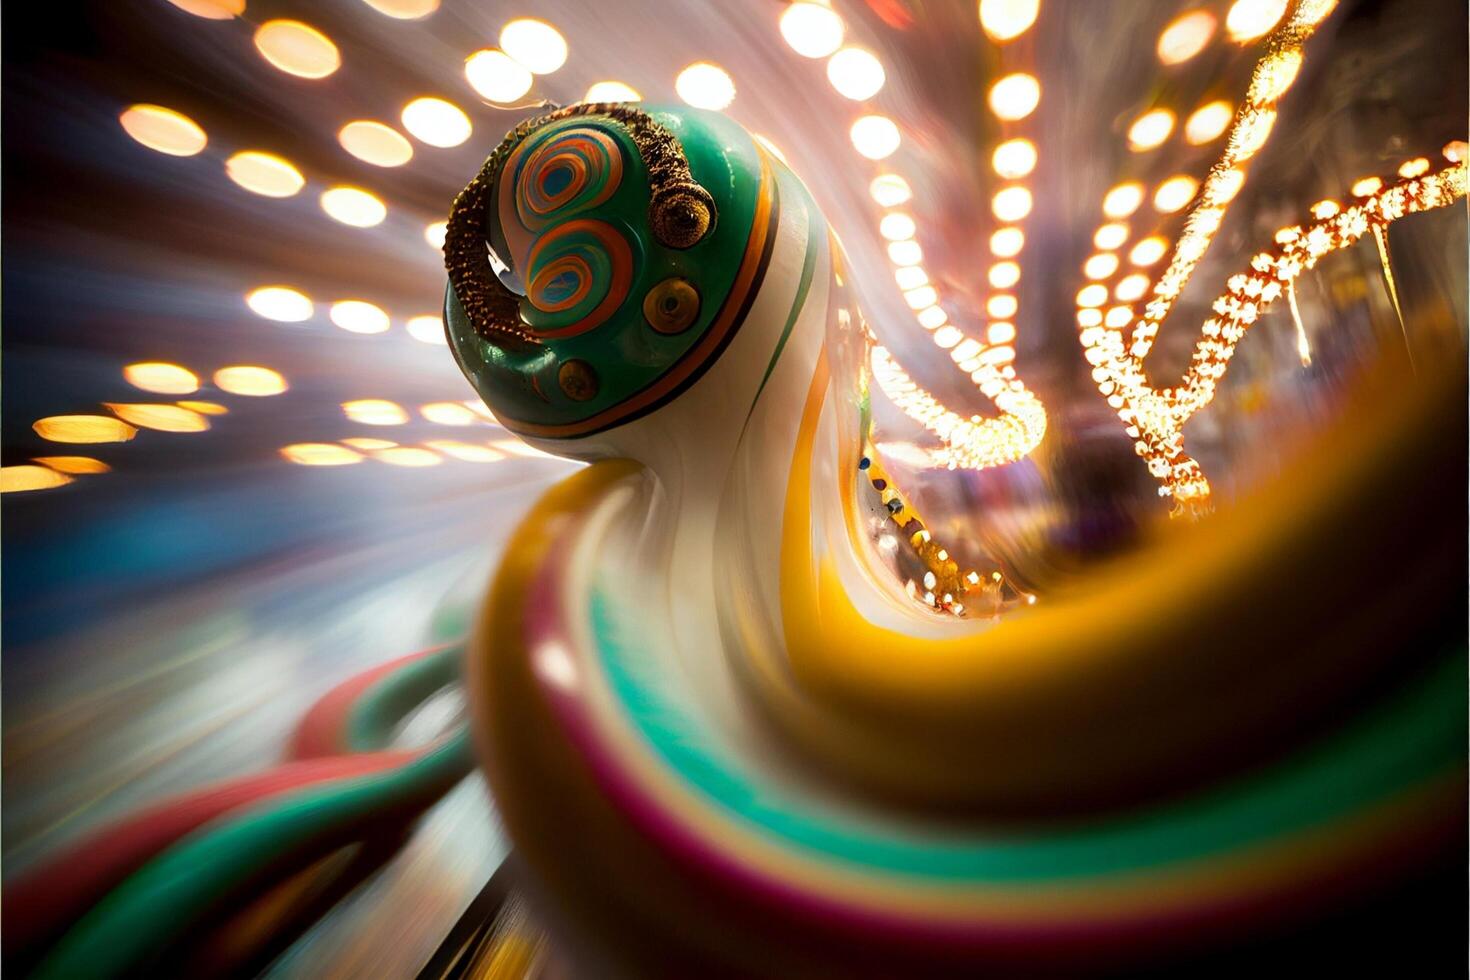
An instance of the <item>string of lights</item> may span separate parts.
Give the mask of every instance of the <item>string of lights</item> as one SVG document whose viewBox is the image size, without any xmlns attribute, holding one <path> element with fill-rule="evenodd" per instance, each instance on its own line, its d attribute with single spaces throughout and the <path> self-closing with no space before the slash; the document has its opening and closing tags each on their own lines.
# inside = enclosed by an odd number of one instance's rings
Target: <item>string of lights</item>
<svg viewBox="0 0 1470 980">
<path fill-rule="evenodd" d="M 924 267 L 916 219 L 901 207 L 913 199 L 911 183 L 891 165 L 871 180 L 871 199 L 883 210 L 878 227 L 894 269 L 895 282 L 920 326 L 995 407 L 999 416 L 962 418 L 916 387 L 882 344 L 874 345 L 871 367 L 882 391 L 903 412 L 938 437 L 942 445 L 933 456 L 947 467 L 986 468 L 1020 460 L 1040 443 L 1048 424 L 1044 405 L 1020 380 L 1014 366 L 1018 300 L 1013 290 L 1022 277 L 1019 257 L 1025 242 L 1023 223 L 1033 207 L 1032 195 L 1023 181 L 1037 166 L 1038 150 L 1020 128 L 1040 104 L 1040 85 L 1032 74 L 1015 70 L 993 82 L 986 100 L 998 123 L 1001 139 L 993 149 L 991 163 L 996 176 L 1007 183 L 992 196 L 991 209 L 1000 226 L 989 239 L 994 261 L 986 272 L 991 289 L 985 308 L 991 319 L 983 335 L 972 336 L 951 322 L 937 288 Z M 782 35 L 798 56 L 829 59 L 827 76 L 840 95 L 864 103 L 882 90 L 886 75 L 878 58 L 864 48 L 842 45 L 846 27 L 839 14 L 824 3 L 799 0 L 789 5 L 779 21 Z M 978 8 L 982 27 L 1006 59 L 1007 45 L 1029 32 L 1039 13 L 1039 0 L 982 0 Z M 869 111 L 853 122 L 849 135 L 858 154 L 875 162 L 889 160 L 902 145 L 902 131 L 889 117 Z"/>
</svg>

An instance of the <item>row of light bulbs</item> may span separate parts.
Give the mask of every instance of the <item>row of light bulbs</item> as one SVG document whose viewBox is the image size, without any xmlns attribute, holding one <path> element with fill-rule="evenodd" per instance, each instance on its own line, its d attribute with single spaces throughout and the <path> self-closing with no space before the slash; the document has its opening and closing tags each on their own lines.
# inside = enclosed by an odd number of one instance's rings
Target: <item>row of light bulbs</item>
<svg viewBox="0 0 1470 980">
<path fill-rule="evenodd" d="M 914 218 L 900 208 L 913 198 L 911 186 L 902 175 L 887 170 L 871 182 L 870 195 L 885 212 L 879 222 L 898 285 L 917 322 L 999 409 L 999 418 L 962 417 L 939 404 L 930 393 L 915 384 L 881 344 L 874 347 L 872 365 L 875 379 L 892 403 L 941 439 L 937 458 L 949 466 L 981 468 L 1018 460 L 1038 444 L 1046 428 L 1045 408 L 1017 376 L 1013 364 L 1017 299 L 1012 291 L 1022 277 L 1018 259 L 1025 237 L 1019 223 L 1031 212 L 1031 192 L 1018 181 L 1031 173 L 1038 159 L 1034 143 L 1016 135 L 997 146 L 991 160 L 999 178 L 1013 182 L 996 192 L 991 204 L 998 221 L 1007 223 L 991 240 L 996 259 L 986 274 L 994 292 L 986 302 L 992 322 L 982 337 L 971 337 L 952 324 L 924 267 Z M 799 55 L 812 58 L 829 57 L 828 76 L 839 93 L 858 101 L 878 93 L 884 76 L 881 62 L 863 48 L 841 47 L 845 30 L 841 17 L 826 3 L 798 0 L 787 7 L 780 20 L 781 35 Z M 1004 44 L 1022 36 L 1035 23 L 1040 0 L 985 0 L 979 5 L 982 26 L 995 43 Z M 997 118 L 1008 124 L 1028 117 L 1040 102 L 1040 86 L 1033 76 L 1019 71 L 996 81 L 986 99 Z M 896 152 L 903 140 L 896 124 L 886 116 L 868 112 L 854 121 L 849 132 L 856 151 L 868 160 L 885 160 Z M 843 84 L 843 56 L 866 66 L 866 85 Z"/>
<path fill-rule="evenodd" d="M 1178 387 L 1155 389 L 1143 366 L 1159 328 L 1205 254 L 1230 204 L 1244 185 L 1248 163 L 1265 145 L 1277 116 L 1276 106 L 1300 72 L 1305 43 L 1336 5 L 1336 0 L 1298 0 L 1289 17 L 1285 0 L 1240 0 L 1227 15 L 1227 29 L 1235 40 L 1246 41 L 1270 34 L 1239 112 L 1234 114 L 1224 150 L 1201 186 L 1185 174 L 1169 178 L 1156 187 L 1152 204 L 1162 214 L 1175 213 L 1194 202 L 1159 281 L 1133 271 L 1109 288 L 1107 281 L 1122 266 L 1117 253 L 1128 244 L 1130 229 L 1124 221 L 1140 208 L 1146 195 L 1141 182 L 1118 184 L 1104 195 L 1102 210 L 1109 223 L 1100 227 L 1094 240 L 1099 250 L 1084 263 L 1083 274 L 1089 281 L 1076 296 L 1079 337 L 1099 391 L 1119 416 L 1151 474 L 1161 482 L 1160 494 L 1173 500 L 1174 515 L 1195 515 L 1210 508 L 1210 486 L 1197 461 L 1184 450 L 1182 428 L 1189 418 L 1209 404 L 1240 339 L 1271 302 L 1290 293 L 1294 279 L 1328 253 L 1356 242 L 1370 228 L 1378 229 L 1405 214 L 1444 205 L 1464 194 L 1463 143 L 1449 144 L 1444 153 L 1454 166 L 1428 177 L 1429 161 L 1422 157 L 1406 162 L 1399 172 L 1404 181 L 1386 190 L 1377 176 L 1356 182 L 1351 191 L 1360 202 L 1345 209 L 1332 200 L 1313 206 L 1314 224 L 1280 231 L 1275 252 L 1256 255 L 1248 272 L 1232 277 L 1202 329 L 1187 373 Z M 1159 262 L 1168 246 L 1155 234 L 1134 244 L 1127 254 L 1131 265 L 1145 269 Z M 1133 149 L 1141 151 L 1164 140 L 1140 137 L 1136 122 L 1128 135 Z M 1298 345 L 1304 364 L 1310 360 L 1304 333 Z M 1139 318 L 1133 306 L 1149 292 L 1153 290 Z"/>
</svg>

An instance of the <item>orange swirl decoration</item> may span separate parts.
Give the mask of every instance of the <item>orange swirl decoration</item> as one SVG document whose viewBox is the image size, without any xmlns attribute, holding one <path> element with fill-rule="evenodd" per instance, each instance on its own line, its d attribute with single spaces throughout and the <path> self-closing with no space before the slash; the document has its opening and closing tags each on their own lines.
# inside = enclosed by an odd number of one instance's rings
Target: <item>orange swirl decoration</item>
<svg viewBox="0 0 1470 980">
<path fill-rule="evenodd" d="M 574 336 L 596 328 L 617 310 L 629 293 L 633 261 L 630 246 L 621 233 L 606 222 L 584 219 L 564 223 L 538 237 L 531 248 L 528 265 L 529 279 L 526 297 L 537 313 L 527 317 L 532 332 L 543 339 Z"/>
<path fill-rule="evenodd" d="M 517 172 L 515 202 L 519 222 L 529 231 L 538 232 L 553 219 L 587 211 L 603 203 L 615 192 L 621 181 L 623 170 L 622 151 L 613 135 L 595 127 L 576 126 L 553 134 L 547 139 L 533 145 L 523 163 L 512 159 L 511 166 L 520 165 Z"/>
</svg>

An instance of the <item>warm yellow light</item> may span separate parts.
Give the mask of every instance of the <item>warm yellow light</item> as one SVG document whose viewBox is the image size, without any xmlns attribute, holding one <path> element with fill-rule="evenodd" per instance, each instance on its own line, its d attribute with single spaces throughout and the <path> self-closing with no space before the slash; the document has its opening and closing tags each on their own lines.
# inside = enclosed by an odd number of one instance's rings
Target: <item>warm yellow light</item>
<svg viewBox="0 0 1470 980">
<path fill-rule="evenodd" d="M 340 67 L 341 61 L 337 47 L 325 34 L 306 24 L 293 20 L 278 19 L 265 22 L 256 31 L 254 41 L 256 48 L 267 61 L 279 70 L 295 76 L 311 79 L 319 79 L 331 75 Z"/>
<path fill-rule="evenodd" d="M 288 389 L 288 385 L 282 374 L 267 367 L 251 365 L 232 365 L 217 370 L 213 376 L 215 385 L 224 391 L 241 396 L 264 397 L 281 394 Z"/>
<path fill-rule="evenodd" d="M 826 68 L 829 81 L 839 94 L 853 101 L 864 101 L 876 95 L 883 87 L 886 76 L 881 62 L 870 51 L 855 47 L 846 47 L 832 55 Z"/>
<path fill-rule="evenodd" d="M 1021 270 L 1018 264 L 1012 261 L 1004 261 L 992 265 L 988 271 L 987 278 L 992 287 L 998 289 L 1010 289 L 1018 283 L 1021 277 Z"/>
<path fill-rule="evenodd" d="M 927 308 L 937 303 L 937 291 L 931 286 L 923 286 L 905 292 L 904 297 L 906 302 L 912 310 L 917 311 Z"/>
<path fill-rule="evenodd" d="M 1125 302 L 1132 302 L 1142 297 L 1148 289 L 1150 278 L 1142 273 L 1136 273 L 1125 277 L 1117 284 L 1114 290 L 1115 299 Z"/>
<path fill-rule="evenodd" d="M 823 58 L 835 52 L 841 45 L 844 33 L 843 20 L 825 4 L 812 2 L 797 2 L 790 4 L 780 17 L 779 26 L 782 36 L 793 50 L 801 56 L 809 58 Z"/>
<path fill-rule="evenodd" d="M 245 298 L 247 304 L 254 313 L 265 318 L 281 322 L 299 322 L 307 320 L 313 315 L 314 309 L 312 301 L 303 293 L 290 287 L 282 286 L 265 286 L 251 291 Z"/>
<path fill-rule="evenodd" d="M 343 444 L 358 450 L 371 451 L 391 448 L 399 444 L 391 440 L 371 437 L 351 437 L 340 440 Z"/>
<path fill-rule="evenodd" d="M 1339 204 L 1335 200 L 1328 199 L 1316 203 L 1310 209 L 1313 216 L 1320 220 L 1325 220 L 1334 216 L 1339 213 L 1341 209 Z"/>
<path fill-rule="evenodd" d="M 1155 148 L 1164 142 L 1172 132 L 1175 120 L 1174 113 L 1166 108 L 1159 108 L 1150 111 L 1139 117 L 1129 128 L 1128 137 L 1130 148 L 1136 152 Z"/>
<path fill-rule="evenodd" d="M 355 464 L 361 462 L 364 457 L 358 452 L 345 446 L 331 443 L 297 443 L 284 446 L 279 450 L 282 457 L 292 463 L 305 466 L 334 466 Z"/>
<path fill-rule="evenodd" d="M 987 301 L 986 309 L 989 316 L 999 320 L 1009 320 L 1014 317 L 1018 309 L 1018 302 L 1015 296 L 1008 294 L 997 294 L 990 297 Z"/>
<path fill-rule="evenodd" d="M 1195 10 L 1179 16 L 1168 25 L 1161 34 L 1157 46 L 1158 57 L 1163 64 L 1172 65 L 1184 62 L 1199 54 L 1209 42 L 1216 28 L 1216 18 L 1206 10 Z"/>
<path fill-rule="evenodd" d="M 987 342 L 991 344 L 1002 344 L 1012 342 L 1016 336 L 1016 330 L 1013 324 L 1003 321 L 991 323 L 987 329 L 986 336 Z"/>
<path fill-rule="evenodd" d="M 1094 236 L 1094 245 L 1101 250 L 1114 250 L 1121 246 L 1127 240 L 1129 233 L 1129 226 L 1124 223 L 1109 223 L 1099 227 Z"/>
<path fill-rule="evenodd" d="M 1155 192 L 1153 200 L 1154 207 L 1162 213 L 1174 213 L 1184 208 L 1195 195 L 1198 185 L 1194 178 L 1184 175 L 1176 175 L 1161 183 Z"/>
<path fill-rule="evenodd" d="M 364 0 L 370 7 L 392 18 L 406 20 L 420 19 L 429 15 L 438 9 L 441 0 Z"/>
<path fill-rule="evenodd" d="M 382 167 L 396 167 L 408 163 L 413 155 L 413 148 L 409 140 L 396 130 L 380 122 L 369 120 L 357 120 L 347 124 L 338 132 L 338 141 L 347 152 L 365 162 Z"/>
<path fill-rule="evenodd" d="M 1104 319 L 1106 326 L 1116 330 L 1126 326 L 1133 320 L 1133 313 L 1130 307 L 1124 306 L 1115 306 L 1108 310 Z"/>
<path fill-rule="evenodd" d="M 1167 242 L 1162 237 L 1154 236 L 1138 242 L 1129 253 L 1129 261 L 1134 265 L 1142 267 L 1149 267 L 1161 260 L 1167 250 Z"/>
<path fill-rule="evenodd" d="M 1445 159 L 1452 163 L 1464 162 L 1470 154 L 1470 144 L 1463 140 L 1453 140 L 1442 147 L 1441 152 Z"/>
<path fill-rule="evenodd" d="M 933 330 L 943 325 L 947 319 L 947 315 L 943 309 L 936 305 L 918 311 L 917 320 L 922 327 L 929 330 Z"/>
<path fill-rule="evenodd" d="M 390 316 L 381 308 L 372 303 L 360 300 L 343 300 L 332 304 L 329 315 L 332 322 L 342 329 L 359 334 L 374 334 L 386 332 L 390 327 Z"/>
<path fill-rule="evenodd" d="M 1024 233 L 1020 228 L 1012 227 L 998 229 L 992 234 L 989 243 L 992 254 L 1001 258 L 1010 258 L 1019 254 L 1024 247 L 1025 239 Z"/>
<path fill-rule="evenodd" d="M 424 445 L 429 448 L 461 461 L 476 462 L 494 462 L 504 459 L 505 455 L 497 450 L 486 446 L 453 440 L 428 440 Z"/>
<path fill-rule="evenodd" d="M 1102 324 L 1103 320 L 1103 315 L 1100 309 L 1093 307 L 1079 309 L 1077 315 L 1077 322 L 1080 327 L 1085 328 L 1094 328 Z"/>
<path fill-rule="evenodd" d="M 423 405 L 419 408 L 420 413 L 426 420 L 439 424 L 457 426 L 464 426 L 473 424 L 479 421 L 479 416 L 463 404 L 458 402 L 436 402 Z"/>
<path fill-rule="evenodd" d="M 893 207 L 904 203 L 911 199 L 912 193 L 910 186 L 904 178 L 896 174 L 889 173 L 881 175 L 874 179 L 870 185 L 870 193 L 875 202 L 884 207 Z"/>
<path fill-rule="evenodd" d="M 407 320 L 406 325 L 407 332 L 416 340 L 426 344 L 437 345 L 446 345 L 447 341 L 443 322 L 440 316 L 432 314 L 413 316 Z"/>
<path fill-rule="evenodd" d="M 176 405 L 162 404 L 104 403 L 107 408 L 124 421 L 138 427 L 173 433 L 202 432 L 210 428 L 210 422 L 204 415 Z"/>
<path fill-rule="evenodd" d="M 708 62 L 697 62 L 686 67 L 678 75 L 675 82 L 675 89 L 680 98 L 693 107 L 721 111 L 732 103 L 736 93 L 732 78 L 723 68 Z"/>
<path fill-rule="evenodd" d="M 1226 29 L 1232 40 L 1239 42 L 1246 42 L 1262 36 L 1271 30 L 1280 20 L 1285 13 L 1288 5 L 1287 0 L 1236 0 L 1226 15 Z"/>
<path fill-rule="evenodd" d="M 1234 113 L 1231 104 L 1224 100 L 1218 100 L 1202 106 L 1189 116 L 1185 124 L 1184 134 L 1186 141 L 1193 145 L 1199 145 L 1211 142 L 1222 135 L 1231 122 Z"/>
<path fill-rule="evenodd" d="M 1119 264 L 1118 256 L 1112 252 L 1101 252 L 1090 257 L 1084 264 L 1083 270 L 1088 279 L 1099 280 L 1104 279 L 1112 275 L 1116 270 Z"/>
<path fill-rule="evenodd" d="M 40 464 L 62 473 L 71 474 L 97 474 L 110 472 L 112 468 L 105 463 L 92 457 L 82 456 L 43 456 L 34 458 L 33 462 Z"/>
<path fill-rule="evenodd" d="M 1359 197 L 1367 197 L 1372 195 L 1382 188 L 1382 180 L 1375 176 L 1369 176 L 1361 179 L 1353 183 L 1350 190 L 1353 195 Z"/>
<path fill-rule="evenodd" d="M 1003 77 L 990 88 L 988 95 L 988 103 L 993 113 L 1002 120 L 1018 120 L 1024 118 L 1036 109 L 1041 95 L 1039 82 L 1031 75 L 1019 72 Z"/>
<path fill-rule="evenodd" d="M 992 198 L 992 212 L 998 220 L 1005 222 L 1014 222 L 1023 219 L 1030 213 L 1033 203 L 1031 193 L 1023 186 L 1011 186 L 1001 190 Z"/>
<path fill-rule="evenodd" d="M 1108 291 L 1106 286 L 1098 283 L 1093 283 L 1080 290 L 1076 297 L 1076 303 L 1078 307 L 1093 308 L 1102 306 L 1108 300 Z"/>
<path fill-rule="evenodd" d="M 1004 43 L 1023 35 L 1034 23 L 1038 14 L 1040 0 L 979 0 L 979 15 L 982 27 L 987 35 L 996 43 Z"/>
<path fill-rule="evenodd" d="M 194 120 L 172 109 L 152 104 L 134 104 L 120 114 L 119 121 L 126 133 L 137 142 L 155 151 L 174 156 L 192 156 L 202 151 L 208 142 L 204 131 Z"/>
<path fill-rule="evenodd" d="M 0 493 L 20 492 L 47 489 L 64 485 L 72 482 L 72 478 L 64 473 L 45 466 L 26 464 L 0 467 Z"/>
<path fill-rule="evenodd" d="M 361 399 L 342 403 L 342 408 L 347 418 L 358 423 L 372 425 L 399 425 L 408 422 L 409 416 L 402 407 L 391 401 L 380 399 Z"/>
<path fill-rule="evenodd" d="M 902 266 L 915 265 L 922 261 L 923 255 L 922 250 L 916 241 L 890 243 L 887 249 L 890 260 L 896 265 Z"/>
<path fill-rule="evenodd" d="M 550 24 L 534 18 L 519 18 L 506 23 L 499 36 L 500 48 L 513 59 L 534 74 L 551 74 L 565 64 L 569 51 L 566 40 L 558 30 Z"/>
<path fill-rule="evenodd" d="M 176 403 L 181 407 L 207 415 L 221 415 L 228 414 L 228 408 L 216 402 L 201 400 L 181 400 Z"/>
<path fill-rule="evenodd" d="M 642 97 L 637 90 L 622 82 L 610 80 L 596 82 L 591 85 L 584 96 L 584 101 L 590 103 L 617 103 L 641 101 Z"/>
<path fill-rule="evenodd" d="M 898 266 L 915 266 L 923 261 L 923 250 L 916 241 L 895 241 L 888 243 L 888 260 Z"/>
<path fill-rule="evenodd" d="M 1262 105 L 1272 103 L 1280 99 L 1295 81 L 1304 59 L 1300 48 L 1285 48 L 1269 55 L 1260 61 L 1247 94 L 1247 103 Z"/>
<path fill-rule="evenodd" d="M 130 441 L 136 434 L 136 429 L 116 418 L 94 415 L 66 415 L 43 418 L 33 423 L 32 428 L 40 437 L 49 441 L 73 444 L 86 444 Z"/>
<path fill-rule="evenodd" d="M 320 200 L 321 207 L 333 219 L 353 227 L 365 228 L 377 226 L 387 217 L 387 206 L 373 194 L 360 188 L 340 184 L 322 193 Z"/>
<path fill-rule="evenodd" d="M 1430 161 L 1424 157 L 1419 157 L 1407 161 L 1400 166 L 1398 170 L 1399 177 L 1412 178 L 1421 176 L 1430 169 Z"/>
<path fill-rule="evenodd" d="M 924 269 L 918 266 L 908 266 L 895 269 L 895 281 L 900 289 L 905 291 L 915 289 L 928 283 L 929 279 Z"/>
<path fill-rule="evenodd" d="M 431 450 L 415 447 L 397 447 L 380 451 L 374 454 L 374 458 L 380 461 L 391 465 L 405 467 L 426 467 L 440 464 L 443 460 L 441 456 Z"/>
<path fill-rule="evenodd" d="M 263 196 L 281 198 L 293 196 L 301 190 L 306 181 L 298 169 L 288 161 L 276 155 L 258 151 L 243 151 L 233 155 L 226 161 L 225 168 L 227 176 L 240 187 Z"/>
<path fill-rule="evenodd" d="M 992 156 L 992 167 L 999 176 L 1006 179 L 1018 179 L 1029 175 L 1036 165 L 1038 157 L 1035 145 L 1029 139 L 1017 138 L 1005 142 L 997 146 Z"/>
<path fill-rule="evenodd" d="M 1103 202 L 1103 211 L 1110 218 L 1122 218 L 1131 215 L 1143 203 L 1144 187 L 1139 182 L 1127 182 L 1115 186 L 1106 193 Z"/>
<path fill-rule="evenodd" d="M 911 216 L 901 212 L 893 212 L 886 215 L 881 219 L 879 228 L 881 236 L 892 242 L 912 239 L 916 232 L 916 224 Z"/>
<path fill-rule="evenodd" d="M 1232 168 L 1223 172 L 1216 181 L 1215 186 L 1214 200 L 1215 204 L 1225 204 L 1233 200 L 1243 186 L 1245 176 L 1244 171 L 1238 168 Z"/>
<path fill-rule="evenodd" d="M 243 13 L 246 6 L 246 0 L 168 0 L 172 5 L 191 14 L 205 19 L 218 20 L 228 20 Z"/>
<path fill-rule="evenodd" d="M 447 148 L 460 145 L 470 137 L 473 131 L 470 119 L 460 108 L 446 100 L 435 97 L 421 97 L 411 101 L 403 109 L 400 117 L 405 129 L 415 138 L 428 145 L 441 148 Z"/>
<path fill-rule="evenodd" d="M 901 138 L 898 128 L 891 119 L 880 115 L 866 115 L 855 121 L 850 128 L 850 138 L 857 152 L 868 159 L 879 160 L 888 157 L 897 150 L 901 142 Z"/>
<path fill-rule="evenodd" d="M 472 88 L 485 99 L 494 103 L 507 104 L 514 103 L 528 93 L 535 81 L 532 72 L 505 52 L 497 49 L 483 49 L 469 56 L 464 63 L 465 76 Z"/>
<path fill-rule="evenodd" d="M 447 222 L 440 221 L 427 224 L 424 233 L 424 240 L 438 251 L 443 249 L 447 234 Z"/>
<path fill-rule="evenodd" d="M 190 394 L 199 388 L 199 379 L 193 372 L 177 364 L 161 362 L 139 362 L 125 366 L 123 370 L 124 377 L 131 385 L 146 391 L 165 394 Z"/>
</svg>

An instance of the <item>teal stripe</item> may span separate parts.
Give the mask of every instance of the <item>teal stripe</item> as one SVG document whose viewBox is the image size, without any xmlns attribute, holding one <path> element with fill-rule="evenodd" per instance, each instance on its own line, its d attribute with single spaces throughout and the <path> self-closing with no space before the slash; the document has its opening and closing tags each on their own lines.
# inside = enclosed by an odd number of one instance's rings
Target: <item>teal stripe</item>
<svg viewBox="0 0 1470 980">
<path fill-rule="evenodd" d="M 714 739 L 706 725 L 665 694 L 666 680 L 643 653 L 646 612 L 619 606 L 606 582 L 592 593 L 590 612 L 600 659 L 622 711 L 655 754 L 699 796 L 769 840 L 793 850 L 866 869 L 928 878 L 951 884 L 1019 882 L 1110 875 L 1208 856 L 1322 825 L 1464 767 L 1466 717 L 1464 652 L 1455 650 L 1393 700 L 1349 730 L 1235 786 L 1133 816 L 1068 829 L 1039 832 L 964 834 L 823 806 L 768 781 Z"/>
<path fill-rule="evenodd" d="M 369 687 L 349 711 L 346 721 L 348 750 L 352 752 L 370 752 L 387 748 L 398 725 L 407 715 L 441 689 L 459 680 L 464 644 L 460 642 L 398 668 Z"/>
</svg>

